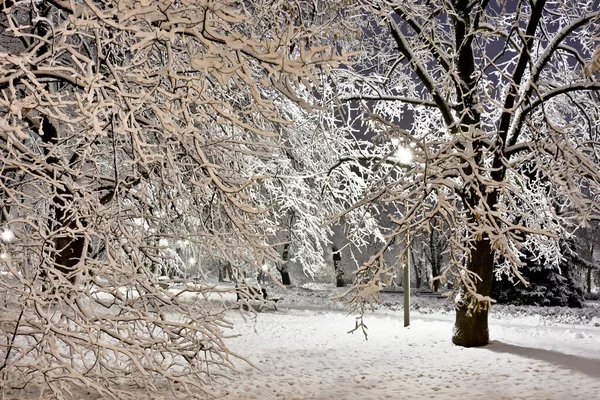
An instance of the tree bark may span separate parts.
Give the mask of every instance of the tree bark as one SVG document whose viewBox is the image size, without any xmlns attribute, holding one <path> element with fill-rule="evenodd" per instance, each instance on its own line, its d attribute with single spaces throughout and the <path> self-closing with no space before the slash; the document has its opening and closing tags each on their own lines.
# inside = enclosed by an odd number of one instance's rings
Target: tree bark
<svg viewBox="0 0 600 400">
<path fill-rule="evenodd" d="M 61 232 L 54 237 L 54 248 L 53 255 L 55 268 L 63 274 L 71 283 L 75 283 L 76 273 L 76 265 L 80 262 L 85 246 L 85 238 L 80 234 L 72 234 L 60 231 L 78 231 L 78 221 L 81 226 L 87 225 L 86 220 L 79 220 L 74 216 L 69 203 L 74 197 L 70 190 L 66 188 L 54 187 L 52 195 L 51 211 L 54 215 L 54 225 L 51 229 Z M 42 142 L 45 146 L 44 153 L 47 163 L 51 166 L 59 166 L 60 162 L 59 158 L 51 152 L 52 146 L 56 146 L 58 142 L 58 131 L 48 118 L 44 117 L 41 124 L 41 130 L 43 131 Z M 48 176 L 51 181 L 58 181 L 59 179 L 51 169 L 47 171 Z M 46 280 L 48 276 L 45 271 L 41 271 L 41 277 Z M 74 161 L 77 157 L 73 155 L 72 160 Z"/>
<path fill-rule="evenodd" d="M 290 276 L 288 271 L 284 270 L 279 270 L 282 280 L 281 278 L 281 283 L 284 285 L 291 285 L 291 281 Z"/>
<path fill-rule="evenodd" d="M 85 238 L 80 235 L 78 235 L 73 238 L 61 236 L 55 240 L 55 265 L 57 270 L 64 274 L 71 283 L 75 283 L 76 273 L 76 265 L 80 262 L 85 244 Z"/>
<path fill-rule="evenodd" d="M 421 258 L 419 256 L 418 260 L 417 260 L 413 251 L 409 251 L 409 257 L 411 257 L 411 265 L 413 266 L 415 281 L 415 289 L 421 289 L 422 279 L 422 274 L 423 262 Z"/>
<path fill-rule="evenodd" d="M 592 270 L 591 268 L 587 268 L 586 275 L 586 290 L 588 294 L 591 293 L 591 282 Z"/>
<path fill-rule="evenodd" d="M 279 267 L 277 268 L 281 275 L 281 283 L 286 286 L 291 284 L 291 281 L 289 273 L 287 269 L 288 268 L 289 254 L 289 250 L 290 244 L 288 243 L 283 244 L 282 257 L 283 262 L 280 268 Z"/>
<path fill-rule="evenodd" d="M 455 328 L 452 342 L 456 345 L 466 347 L 479 347 L 487 345 L 489 341 L 488 314 L 488 310 L 482 310 L 478 312 L 469 313 L 466 308 L 457 308 L 456 311 Z"/>
<path fill-rule="evenodd" d="M 336 246 L 332 246 L 332 254 L 336 283 L 336 287 L 345 287 L 344 277 L 344 273 L 342 268 L 341 267 L 340 262 L 341 264 L 341 255 L 339 251 Z"/>
<path fill-rule="evenodd" d="M 456 304 L 456 316 L 454 333 L 452 340 L 454 344 L 465 347 L 475 347 L 484 346 L 489 343 L 488 309 L 471 310 L 468 308 L 469 302 L 463 299 Z M 477 279 L 476 289 L 477 293 L 484 296 L 490 296 L 493 279 L 494 255 L 488 238 L 485 237 L 476 242 L 475 250 L 471 253 L 471 259 L 468 266 L 468 270 L 477 274 L 481 279 Z M 464 296 L 469 296 L 464 287 L 461 289 Z"/>
</svg>

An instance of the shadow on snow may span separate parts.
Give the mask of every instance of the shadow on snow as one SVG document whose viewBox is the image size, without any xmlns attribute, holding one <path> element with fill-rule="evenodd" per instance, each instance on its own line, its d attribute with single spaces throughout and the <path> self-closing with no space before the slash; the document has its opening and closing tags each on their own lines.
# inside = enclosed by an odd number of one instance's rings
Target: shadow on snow
<svg viewBox="0 0 600 400">
<path fill-rule="evenodd" d="M 493 341 L 488 345 L 483 348 L 498 353 L 507 353 L 552 364 L 572 370 L 581 372 L 595 378 L 600 378 L 600 359 L 591 358 L 563 353 L 556 351 L 536 348 L 526 347 L 510 344 L 499 341 Z"/>
</svg>

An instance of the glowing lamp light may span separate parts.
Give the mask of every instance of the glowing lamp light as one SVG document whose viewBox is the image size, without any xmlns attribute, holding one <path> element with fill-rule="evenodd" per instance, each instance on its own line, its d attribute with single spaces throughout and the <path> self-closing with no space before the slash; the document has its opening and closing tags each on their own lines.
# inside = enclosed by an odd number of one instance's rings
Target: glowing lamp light
<svg viewBox="0 0 600 400">
<path fill-rule="evenodd" d="M 194 265 L 196 263 L 196 259 L 192 257 L 191 259 L 190 257 L 188 261 L 190 265 Z"/>
<path fill-rule="evenodd" d="M 11 242 L 15 237 L 14 233 L 10 230 L 10 229 L 6 228 L 0 233 L 0 240 L 7 243 Z"/>
<path fill-rule="evenodd" d="M 409 164 L 413 161 L 413 156 L 412 151 L 410 147 L 406 147 L 401 145 L 401 141 L 397 138 L 392 138 L 390 142 L 392 146 L 397 147 L 393 154 L 396 160 L 401 164 Z M 411 147 L 414 147 L 414 143 L 410 143 Z"/>
<path fill-rule="evenodd" d="M 398 160 L 401 164 L 409 164 L 411 163 L 413 159 L 413 155 L 411 149 L 406 147 L 398 147 L 398 148 L 395 153 L 396 156 Z"/>
</svg>

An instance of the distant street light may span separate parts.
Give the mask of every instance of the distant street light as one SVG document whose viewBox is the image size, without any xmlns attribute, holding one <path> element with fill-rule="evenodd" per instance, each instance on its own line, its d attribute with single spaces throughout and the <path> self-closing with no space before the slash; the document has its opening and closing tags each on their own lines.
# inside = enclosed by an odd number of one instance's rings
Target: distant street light
<svg viewBox="0 0 600 400">
<path fill-rule="evenodd" d="M 14 233 L 10 230 L 10 229 L 6 228 L 0 234 L 0 240 L 7 243 L 11 242 L 15 237 Z"/>
<path fill-rule="evenodd" d="M 411 149 L 406 147 L 400 147 L 396 150 L 395 154 L 398 160 L 401 164 L 410 164 L 412 161 L 413 157 Z"/>
<path fill-rule="evenodd" d="M 413 158 L 412 150 L 408 147 L 401 145 L 399 140 L 395 138 L 391 139 L 391 144 L 397 148 L 393 154 L 395 159 L 401 164 L 407 165 L 412 162 Z"/>
</svg>

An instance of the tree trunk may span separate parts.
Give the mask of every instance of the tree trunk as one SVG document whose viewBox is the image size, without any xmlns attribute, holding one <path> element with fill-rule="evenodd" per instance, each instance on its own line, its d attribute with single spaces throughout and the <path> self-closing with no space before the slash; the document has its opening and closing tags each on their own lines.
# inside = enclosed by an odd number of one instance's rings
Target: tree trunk
<svg viewBox="0 0 600 400">
<path fill-rule="evenodd" d="M 489 344 L 488 313 L 487 308 L 478 310 L 469 310 L 468 307 L 469 302 L 464 300 L 457 302 L 456 309 L 456 316 L 454 334 L 452 340 L 454 344 L 465 347 L 477 347 Z M 477 293 L 484 296 L 490 296 L 492 287 L 493 277 L 494 258 L 489 239 L 486 236 L 478 241 L 471 255 L 471 259 L 468 266 L 468 270 L 477 274 L 482 279 L 477 281 L 476 288 Z M 463 296 L 467 296 L 466 288 L 461 288 Z"/>
<path fill-rule="evenodd" d="M 291 284 L 291 281 L 289 273 L 287 269 L 288 268 L 289 252 L 290 243 L 285 243 L 283 246 L 282 254 L 282 258 L 283 264 L 282 262 L 281 268 L 277 268 L 281 275 L 281 283 L 286 286 Z"/>
<path fill-rule="evenodd" d="M 414 269 L 415 283 L 415 288 L 417 289 L 421 289 L 422 280 L 421 277 L 421 273 L 423 265 L 423 261 L 419 258 L 419 261 L 415 260 L 414 254 L 412 251 L 409 256 L 412 258 L 412 264 Z"/>
<path fill-rule="evenodd" d="M 63 273 L 71 283 L 75 282 L 76 275 L 77 271 L 75 271 L 77 265 L 80 261 L 83 254 L 86 239 L 79 235 L 74 238 L 71 238 L 62 236 L 57 238 L 55 241 L 55 248 L 56 252 L 54 257 L 56 269 Z"/>
<path fill-rule="evenodd" d="M 588 294 L 591 293 L 591 282 L 592 270 L 591 268 L 587 268 L 586 275 L 586 289 Z"/>
<path fill-rule="evenodd" d="M 72 283 L 74 283 L 77 275 L 76 266 L 80 261 L 83 254 L 86 241 L 82 235 L 77 233 L 73 234 L 65 232 L 60 232 L 68 230 L 72 232 L 79 229 L 78 225 L 84 226 L 88 225 L 85 220 L 81 220 L 77 221 L 77 217 L 73 213 L 70 202 L 74 199 L 73 193 L 66 187 L 61 187 L 57 185 L 53 188 L 52 201 L 51 205 L 54 216 L 54 223 L 53 230 L 59 231 L 60 233 L 54 237 L 54 250 L 53 255 L 55 268 L 59 271 Z M 45 146 L 44 151 L 47 163 L 51 166 L 60 165 L 60 159 L 51 152 L 51 147 L 57 145 L 58 141 L 58 131 L 48 118 L 44 117 L 41 124 L 41 129 L 43 133 L 42 142 Z M 50 181 L 59 181 L 59 177 L 55 176 L 55 172 L 48 170 L 47 173 Z M 48 278 L 47 272 L 42 271 L 41 276 L 44 280 Z M 73 161 L 77 159 L 74 155 Z"/>
<path fill-rule="evenodd" d="M 488 315 L 488 310 L 483 310 L 469 314 L 465 306 L 464 308 L 456 308 L 455 332 L 452 341 L 455 345 L 466 347 L 478 347 L 487 345 L 489 342 Z"/>
<path fill-rule="evenodd" d="M 281 283 L 286 286 L 291 284 L 291 281 L 289 273 L 287 270 L 279 270 L 282 280 L 281 278 Z"/>
<path fill-rule="evenodd" d="M 440 281 L 439 279 L 435 279 L 433 282 L 433 290 L 434 292 L 438 292 L 440 288 Z M 438 275 L 433 275 L 436 276 Z"/>
<path fill-rule="evenodd" d="M 435 278 L 439 276 L 441 272 L 441 261 L 438 256 L 432 256 L 431 269 L 433 278 Z M 441 287 L 441 283 L 440 279 L 434 279 L 432 283 L 434 293 L 439 291 Z"/>
<path fill-rule="evenodd" d="M 336 247 L 337 246 L 332 246 L 332 252 L 334 268 L 336 283 L 336 287 L 345 287 L 344 276 L 344 272 L 340 265 L 341 259 L 341 255 L 339 251 Z"/>
</svg>

